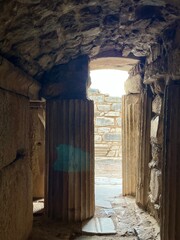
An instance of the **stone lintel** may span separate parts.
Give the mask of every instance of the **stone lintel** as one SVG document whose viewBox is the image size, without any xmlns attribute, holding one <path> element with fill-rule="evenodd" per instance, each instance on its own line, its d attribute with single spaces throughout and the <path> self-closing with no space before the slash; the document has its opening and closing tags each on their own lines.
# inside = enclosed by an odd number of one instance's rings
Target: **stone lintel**
<svg viewBox="0 0 180 240">
<path fill-rule="evenodd" d="M 40 84 L 32 78 L 26 74 L 16 67 L 11 63 L 7 60 L 5 58 L 1 57 L 0 70 L 0 88 L 19 94 L 30 98 L 31 99 L 38 99 L 39 97 Z"/>
<path fill-rule="evenodd" d="M 86 56 L 82 56 L 72 60 L 66 64 L 63 64 L 53 67 L 50 71 L 45 73 L 43 79 L 43 84 L 41 94 L 41 96 L 47 99 L 57 97 L 60 99 L 86 99 L 87 97 L 87 89 L 89 85 L 89 58 Z"/>
</svg>

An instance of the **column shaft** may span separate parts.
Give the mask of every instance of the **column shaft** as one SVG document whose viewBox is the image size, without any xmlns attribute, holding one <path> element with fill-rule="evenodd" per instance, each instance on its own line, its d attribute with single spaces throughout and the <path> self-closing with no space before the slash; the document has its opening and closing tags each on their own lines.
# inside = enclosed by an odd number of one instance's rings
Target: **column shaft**
<svg viewBox="0 0 180 240">
<path fill-rule="evenodd" d="M 122 147 L 123 151 L 122 152 L 122 164 L 123 184 L 123 195 L 135 195 L 136 191 L 136 180 L 137 164 L 139 156 L 138 157 L 139 142 L 140 128 L 139 130 L 140 122 L 140 94 L 132 94 L 124 96 L 123 97 L 123 106 L 122 111 L 123 119 L 122 123 L 123 123 Z"/>
<path fill-rule="evenodd" d="M 52 100 L 47 100 L 46 114 L 47 112 L 46 143 L 46 192 L 45 207 L 47 215 L 52 218 L 56 218 L 65 221 L 81 221 L 93 216 L 94 212 L 94 109 L 93 102 L 88 100 Z"/>
<path fill-rule="evenodd" d="M 165 98 L 165 128 L 164 126 L 165 138 L 163 164 L 162 194 L 161 222 L 161 239 L 166 240 L 179 240 L 180 238 L 180 179 L 179 175 L 180 171 L 180 162 L 179 158 L 180 142 L 180 124 L 179 126 L 180 120 L 180 85 L 173 85 L 167 87 Z"/>
</svg>

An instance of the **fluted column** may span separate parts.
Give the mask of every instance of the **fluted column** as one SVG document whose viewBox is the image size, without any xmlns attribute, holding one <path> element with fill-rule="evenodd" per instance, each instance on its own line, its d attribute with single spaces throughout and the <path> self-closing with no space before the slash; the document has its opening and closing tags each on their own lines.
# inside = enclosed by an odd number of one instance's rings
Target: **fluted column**
<svg viewBox="0 0 180 240">
<path fill-rule="evenodd" d="M 148 200 L 149 184 L 149 178 L 150 170 L 148 165 L 150 161 L 151 158 L 150 153 L 150 131 L 151 111 L 151 106 L 152 98 L 148 91 L 144 91 L 141 95 L 141 106 L 140 121 L 140 125 L 139 146 L 139 153 L 137 169 L 137 175 L 136 196 L 136 203 L 141 207 L 145 209 L 146 209 Z"/>
<path fill-rule="evenodd" d="M 165 106 L 166 112 L 165 110 L 164 130 L 165 136 L 163 164 L 162 192 L 161 213 L 161 240 L 180 240 L 180 175 L 179 177 L 180 171 L 180 159 L 179 157 L 180 143 L 180 85 L 171 85 L 166 88 L 165 102 Z"/>
<path fill-rule="evenodd" d="M 57 99 L 52 99 L 47 101 L 46 111 L 47 115 L 46 130 L 46 192 L 45 205 L 46 213 L 50 218 L 63 220 L 64 221 L 81 221 L 92 217 L 94 212 L 94 131 L 94 109 L 93 102 L 89 100 L 71 99 L 67 100 Z"/>
<path fill-rule="evenodd" d="M 138 151 L 139 147 L 140 131 L 139 125 L 140 127 L 140 117 L 141 111 L 140 104 L 141 94 L 131 94 L 123 96 L 123 106 L 122 111 L 123 119 L 122 123 L 123 127 L 122 126 L 123 131 L 122 138 L 122 162 L 123 184 L 123 195 L 130 195 L 135 196 L 136 192 L 136 188 L 137 176 L 136 177 L 137 170 L 137 166 L 139 158 Z"/>
</svg>

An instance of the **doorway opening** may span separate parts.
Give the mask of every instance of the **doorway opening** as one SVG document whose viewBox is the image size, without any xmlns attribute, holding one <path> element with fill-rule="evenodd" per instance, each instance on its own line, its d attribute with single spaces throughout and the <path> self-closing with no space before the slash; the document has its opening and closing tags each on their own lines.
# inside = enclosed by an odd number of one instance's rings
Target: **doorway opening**
<svg viewBox="0 0 180 240">
<path fill-rule="evenodd" d="M 122 125 L 122 111 L 121 113 L 122 105 L 122 95 L 125 94 L 124 89 L 124 83 L 128 76 L 128 72 L 114 69 L 103 69 L 99 70 L 94 70 L 90 72 L 91 80 L 91 85 L 88 94 L 89 98 L 94 101 L 94 112 L 95 116 L 94 119 L 95 131 L 94 135 L 95 145 L 95 200 L 96 208 L 103 207 L 108 209 L 112 208 L 110 200 L 122 194 Z"/>
</svg>

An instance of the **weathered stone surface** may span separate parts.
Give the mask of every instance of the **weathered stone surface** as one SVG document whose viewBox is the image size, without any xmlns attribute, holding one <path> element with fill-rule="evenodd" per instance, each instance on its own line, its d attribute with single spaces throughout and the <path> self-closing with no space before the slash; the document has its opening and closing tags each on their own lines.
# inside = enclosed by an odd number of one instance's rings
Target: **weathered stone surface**
<svg viewBox="0 0 180 240">
<path fill-rule="evenodd" d="M 104 127 L 98 127 L 100 128 L 96 128 L 98 129 L 94 132 L 98 131 L 99 133 L 103 133 L 110 132 L 110 128 Z"/>
<path fill-rule="evenodd" d="M 104 96 L 91 96 L 91 99 L 95 101 L 96 102 L 103 103 L 104 101 Z"/>
<path fill-rule="evenodd" d="M 137 188 L 137 184 L 140 178 L 138 180 L 137 175 L 137 174 L 139 159 L 139 150 L 141 142 L 141 132 L 140 125 L 141 113 L 140 109 L 142 108 L 142 95 L 140 94 L 131 94 L 127 95 L 122 96 L 122 114 L 123 118 L 122 121 L 123 125 L 122 132 L 122 157 L 123 161 L 122 162 L 123 184 L 123 195 L 128 195 L 135 196 L 138 191 Z"/>
<path fill-rule="evenodd" d="M 99 91 L 92 91 L 91 88 L 88 92 L 89 99 L 94 98 L 103 97 L 104 101 L 102 103 L 97 101 L 94 101 L 95 107 L 95 127 L 96 125 L 95 132 L 95 154 L 96 158 L 110 159 L 108 158 L 111 157 L 121 157 L 122 153 L 121 147 L 121 143 L 119 141 L 119 136 L 117 137 L 116 135 L 120 135 L 121 133 L 120 125 L 117 123 L 120 121 L 121 117 L 120 109 L 121 103 L 121 98 L 113 97 L 110 96 L 106 94 L 104 94 Z M 104 119 L 103 122 L 103 126 L 100 125 L 96 126 L 97 118 L 100 118 L 98 117 L 109 118 L 110 123 L 106 122 L 107 126 L 108 127 L 104 126 Z M 108 134 L 112 134 L 109 138 L 105 135 Z M 113 124 L 111 125 L 112 120 Z M 109 102 L 106 100 L 110 100 Z M 112 108 L 113 105 L 113 110 Z"/>
<path fill-rule="evenodd" d="M 104 136 L 104 141 L 120 141 L 121 139 L 121 135 L 117 133 L 105 133 Z"/>
<path fill-rule="evenodd" d="M 28 158 L 25 155 L 25 157 L 14 162 L 10 165 L 0 170 L 0 210 L 1 214 L 0 221 L 0 238 L 5 240 L 20 240 L 20 239 L 24 240 L 28 239 L 28 237 L 31 231 L 33 215 L 32 217 L 33 210 L 32 207 L 32 184 L 31 177 L 32 177 Z"/>
<path fill-rule="evenodd" d="M 142 79 L 140 75 L 134 75 L 136 76 L 129 77 L 125 82 L 124 88 L 126 93 L 126 94 L 135 93 L 139 93 L 141 92 L 143 88 L 142 87 Z"/>
<path fill-rule="evenodd" d="M 64 64 L 60 66 L 57 66 L 53 67 L 51 71 L 47 72 L 44 76 L 43 82 L 43 86 L 41 90 L 41 96 L 45 98 L 58 97 L 62 99 L 86 99 L 87 97 L 87 90 L 89 83 L 89 71 L 88 66 L 89 60 L 87 56 L 82 56 L 78 58 L 71 60 L 68 64 Z M 78 85 L 77 83 L 78 80 Z"/>
<path fill-rule="evenodd" d="M 105 97 L 105 101 L 107 102 L 118 103 L 120 102 L 120 98 L 118 97 L 112 97 L 108 96 L 110 97 Z"/>
<path fill-rule="evenodd" d="M 120 116 L 120 112 L 111 111 L 107 113 L 106 112 L 105 116 L 110 117 L 116 117 Z"/>
<path fill-rule="evenodd" d="M 5 59 L 1 57 L 0 72 L 0 87 L 6 90 L 8 90 L 22 95 L 28 97 L 32 99 L 38 99 L 39 97 L 40 84 L 16 67 L 11 63 Z"/>
<path fill-rule="evenodd" d="M 162 138 L 162 134 L 163 134 L 162 130 L 163 124 L 162 126 L 162 121 L 161 117 L 157 116 L 155 117 L 151 120 L 151 135 L 150 133 L 151 140 L 155 142 L 156 143 L 162 143 L 163 139 Z"/>
<path fill-rule="evenodd" d="M 118 126 L 122 126 L 122 119 L 121 118 L 117 118 L 117 122 Z"/>
<path fill-rule="evenodd" d="M 152 148 L 152 152 L 151 150 L 152 154 L 152 156 L 153 160 L 158 161 L 160 161 L 162 156 L 162 146 L 160 144 L 156 144 L 152 142 L 151 144 Z"/>
<path fill-rule="evenodd" d="M 8 165 L 14 161 L 20 155 L 24 156 L 27 152 L 29 147 L 28 137 L 29 117 L 29 100 L 25 97 L 0 89 L 0 138 L 1 142 L 0 147 L 0 169 Z"/>
<path fill-rule="evenodd" d="M 114 119 L 113 118 L 103 117 L 98 117 L 97 119 L 96 117 L 95 125 L 100 126 L 109 126 L 114 125 Z"/>
<path fill-rule="evenodd" d="M 97 108 L 100 112 L 101 111 L 105 112 L 110 111 L 110 105 L 98 105 Z M 95 99 L 94 98 L 94 100 L 95 100 Z"/>
<path fill-rule="evenodd" d="M 152 103 L 152 111 L 158 115 L 160 115 L 162 110 L 162 99 L 160 95 L 156 95 L 156 96 Z"/>
<path fill-rule="evenodd" d="M 166 85 L 166 83 L 164 79 L 159 79 L 161 80 L 157 79 L 156 81 L 152 83 L 152 86 L 151 84 L 153 91 L 154 89 L 154 93 L 159 94 L 164 94 L 165 89 Z"/>
<path fill-rule="evenodd" d="M 45 192 L 46 196 L 45 201 L 45 207 L 46 213 L 49 218 L 61 220 L 67 222 L 81 222 L 93 216 L 94 212 L 94 106 L 93 101 L 89 100 L 70 99 L 70 100 L 53 99 L 46 101 L 46 111 L 47 115 L 46 134 L 47 132 L 46 146 L 49 149 L 46 158 L 46 172 L 48 172 L 48 178 L 46 178 Z"/>
<path fill-rule="evenodd" d="M 161 173 L 160 171 L 156 169 L 152 169 L 151 171 L 150 180 L 150 195 L 151 203 L 152 201 L 154 203 L 160 199 L 158 199 L 159 195 L 159 189 L 160 177 Z"/>
<path fill-rule="evenodd" d="M 132 53 L 136 56 L 144 56 L 148 55 L 151 45 L 157 43 L 157 36 L 177 19 L 179 14 L 177 8 L 173 7 L 169 4 L 165 6 L 164 1 L 131 1 L 127 4 L 122 1 L 92 1 L 76 1 L 72 0 L 65 3 L 64 1 L 54 1 L 52 5 L 38 0 L 17 0 L 12 2 L 5 2 L 1 3 L 1 15 L 0 20 L 2 23 L 0 29 L 1 53 L 6 56 L 13 62 L 31 75 L 43 81 L 43 73 L 57 64 L 63 64 L 81 55 L 86 54 L 90 56 L 101 54 L 107 51 L 116 49 L 125 56 Z M 177 4 L 176 0 L 172 0 Z"/>
<path fill-rule="evenodd" d="M 33 197 L 36 198 L 43 198 L 44 196 L 44 189 L 45 169 L 45 114 L 44 107 L 45 109 L 45 104 L 40 102 L 36 103 L 37 102 L 31 102 L 30 105 L 30 135 L 29 133 L 30 139 L 30 156 L 31 166 L 33 178 Z"/>
<path fill-rule="evenodd" d="M 97 142 L 101 142 L 102 138 L 101 135 L 97 135 L 96 133 L 95 138 L 96 143 Z"/>
<path fill-rule="evenodd" d="M 111 110 L 116 111 L 120 111 L 121 109 L 121 103 L 113 103 L 111 107 Z"/>
</svg>

